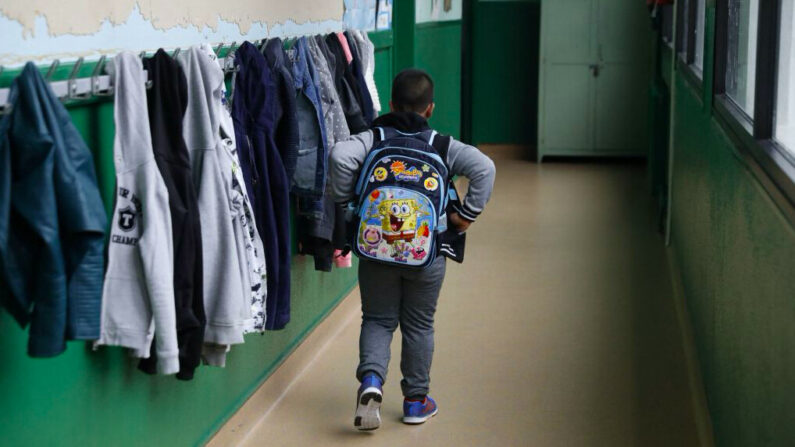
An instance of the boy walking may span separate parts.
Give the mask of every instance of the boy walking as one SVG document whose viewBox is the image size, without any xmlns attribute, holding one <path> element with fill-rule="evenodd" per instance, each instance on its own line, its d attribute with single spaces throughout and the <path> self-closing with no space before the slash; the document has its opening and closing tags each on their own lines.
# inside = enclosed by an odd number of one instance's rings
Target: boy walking
<svg viewBox="0 0 795 447">
<path fill-rule="evenodd" d="M 414 199 L 402 195 L 407 188 L 362 188 L 364 181 L 389 183 L 390 177 L 429 193 L 446 190 L 440 183 L 445 181 L 443 173 L 467 177 L 470 182 L 466 196 L 446 211 L 447 232 L 463 233 L 482 211 L 491 194 L 495 175 L 494 163 L 476 148 L 432 131 L 427 122 L 434 110 L 432 79 L 425 71 L 408 68 L 397 75 L 392 86 L 391 112 L 376 119 L 371 130 L 363 132 L 335 145 L 330 156 L 331 188 L 336 202 L 361 201 L 356 192 L 361 171 L 373 148 L 385 149 L 391 146 L 390 139 L 397 141 L 418 140 L 413 146 L 428 148 L 429 156 L 387 158 L 385 167 L 375 167 L 372 176 L 359 184 L 359 192 L 368 191 L 374 212 L 365 216 L 378 224 L 370 225 L 363 220 L 358 234 L 359 278 L 363 316 L 360 337 L 360 362 L 355 375 L 360 382 L 354 426 L 362 430 L 372 430 L 380 427 L 380 406 L 383 394 L 382 386 L 386 378 L 393 332 L 400 324 L 402 335 L 401 370 L 403 376 L 401 386 L 404 397 L 404 424 L 421 424 L 438 412 L 435 401 L 428 396 L 431 364 L 434 347 L 434 315 L 445 272 L 445 250 L 429 236 L 429 228 L 437 224 L 441 230 L 445 216 L 435 220 L 428 210 L 434 209 L 430 200 Z M 419 168 L 409 163 L 415 161 L 436 159 L 444 163 L 437 171 L 426 163 Z"/>
</svg>

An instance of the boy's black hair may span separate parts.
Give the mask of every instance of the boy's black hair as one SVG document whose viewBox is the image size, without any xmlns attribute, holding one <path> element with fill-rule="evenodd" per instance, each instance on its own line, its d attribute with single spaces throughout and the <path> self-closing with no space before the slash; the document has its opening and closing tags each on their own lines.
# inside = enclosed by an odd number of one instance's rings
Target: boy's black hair
<svg viewBox="0 0 795 447">
<path fill-rule="evenodd" d="M 392 88 L 392 102 L 394 109 L 398 111 L 422 113 L 433 101 L 433 95 L 434 85 L 431 76 L 425 71 L 418 69 L 411 68 L 403 70 L 394 78 Z"/>
</svg>

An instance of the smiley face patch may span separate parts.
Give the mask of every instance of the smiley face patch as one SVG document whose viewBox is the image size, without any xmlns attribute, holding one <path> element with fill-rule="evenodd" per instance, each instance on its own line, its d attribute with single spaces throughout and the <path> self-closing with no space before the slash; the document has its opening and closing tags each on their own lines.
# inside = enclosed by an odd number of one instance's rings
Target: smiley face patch
<svg viewBox="0 0 795 447">
<path fill-rule="evenodd" d="M 373 175 L 378 182 L 383 181 L 387 178 L 388 174 L 387 170 L 383 167 L 379 167 L 377 168 L 376 168 Z"/>
</svg>

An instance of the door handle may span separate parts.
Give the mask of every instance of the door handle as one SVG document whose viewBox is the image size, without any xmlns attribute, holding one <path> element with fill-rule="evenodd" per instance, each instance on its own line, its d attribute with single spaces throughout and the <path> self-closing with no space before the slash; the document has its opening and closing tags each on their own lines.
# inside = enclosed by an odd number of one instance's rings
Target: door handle
<svg viewBox="0 0 795 447">
<path fill-rule="evenodd" d="M 598 77 L 600 72 L 601 65 L 599 64 L 592 64 L 588 66 L 590 67 L 588 68 L 592 71 L 592 75 L 595 77 Z"/>
</svg>

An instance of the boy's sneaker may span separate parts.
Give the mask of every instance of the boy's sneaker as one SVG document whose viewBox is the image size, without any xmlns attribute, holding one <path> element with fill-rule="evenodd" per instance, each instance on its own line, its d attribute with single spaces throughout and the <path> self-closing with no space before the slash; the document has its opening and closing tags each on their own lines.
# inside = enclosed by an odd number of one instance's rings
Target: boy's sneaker
<svg viewBox="0 0 795 447">
<path fill-rule="evenodd" d="M 357 393 L 357 405 L 354 424 L 359 430 L 374 430 L 379 428 L 381 422 L 380 413 L 380 408 L 383 394 L 381 381 L 376 374 L 367 374 L 363 379 L 360 387 Z"/>
<path fill-rule="evenodd" d="M 404 413 L 403 422 L 406 424 L 421 424 L 438 413 L 438 408 L 435 401 L 427 395 L 423 401 L 404 399 L 403 409 Z"/>
</svg>

